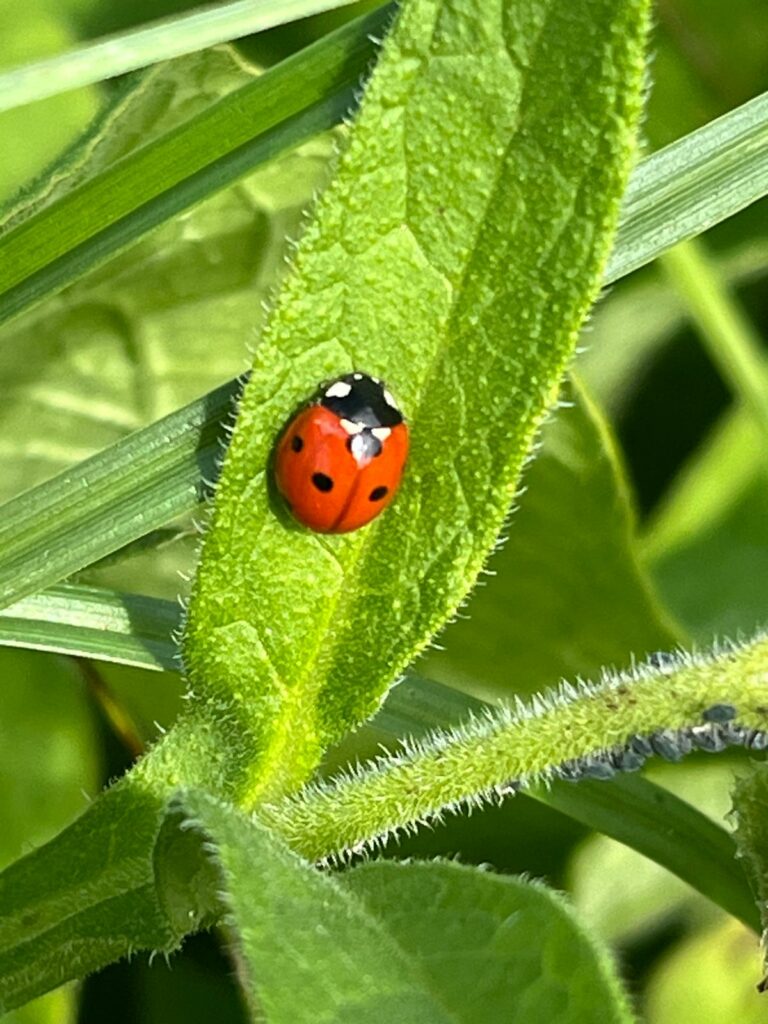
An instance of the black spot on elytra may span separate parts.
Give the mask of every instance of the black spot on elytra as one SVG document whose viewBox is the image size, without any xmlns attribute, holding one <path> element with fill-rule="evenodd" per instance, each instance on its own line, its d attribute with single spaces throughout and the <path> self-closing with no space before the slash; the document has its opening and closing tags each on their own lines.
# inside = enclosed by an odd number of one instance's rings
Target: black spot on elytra
<svg viewBox="0 0 768 1024">
<path fill-rule="evenodd" d="M 312 475 L 312 484 L 320 491 L 326 493 L 331 491 L 333 487 L 333 480 L 324 473 L 317 472 Z"/>
<path fill-rule="evenodd" d="M 298 435 L 294 435 L 291 441 L 291 447 L 294 452 L 299 453 L 303 449 L 304 445 L 303 439 Z"/>
<path fill-rule="evenodd" d="M 376 502 L 382 500 L 386 496 L 388 492 L 388 488 L 385 486 L 378 486 L 372 490 L 369 496 L 369 500 L 372 502 Z"/>
</svg>

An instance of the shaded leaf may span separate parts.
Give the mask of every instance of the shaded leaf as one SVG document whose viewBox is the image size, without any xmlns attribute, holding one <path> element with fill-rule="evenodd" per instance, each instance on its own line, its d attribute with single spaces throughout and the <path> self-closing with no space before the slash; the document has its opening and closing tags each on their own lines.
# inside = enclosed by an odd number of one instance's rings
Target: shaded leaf
<svg viewBox="0 0 768 1024">
<path fill-rule="evenodd" d="M 378 919 L 329 874 L 324 876 L 294 855 L 256 821 L 247 819 L 233 808 L 195 792 L 184 795 L 181 802 L 193 824 L 209 838 L 212 859 L 222 871 L 229 925 L 234 927 L 245 964 L 247 991 L 273 1024 L 340 1024 L 363 1020 L 372 1024 L 389 1024 L 393 1019 L 408 1024 L 448 1024 L 452 1019 L 421 979 L 418 971 Z"/>
<path fill-rule="evenodd" d="M 718 635 L 731 635 L 763 625 L 768 605 L 768 472 L 761 432 L 745 410 L 726 416 L 687 463 L 647 528 L 643 546 L 644 559 L 668 605 L 696 638 L 706 643 Z"/>
<path fill-rule="evenodd" d="M 542 885 L 451 863 L 398 864 L 382 862 L 361 866 L 342 876 L 342 882 L 377 916 L 413 961 L 450 1014 L 450 1020 L 470 1024 L 492 1024 L 504 1020 L 520 1019 L 536 1024 L 587 1024 L 591 1022 L 628 1022 L 634 1019 L 608 954 L 579 923 L 566 902 Z"/>
</svg>

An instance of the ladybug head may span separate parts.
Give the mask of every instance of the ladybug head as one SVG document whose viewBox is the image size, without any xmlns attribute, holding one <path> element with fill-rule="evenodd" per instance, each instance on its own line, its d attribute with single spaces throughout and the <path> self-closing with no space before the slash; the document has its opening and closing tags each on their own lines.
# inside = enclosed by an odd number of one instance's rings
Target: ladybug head
<svg viewBox="0 0 768 1024">
<path fill-rule="evenodd" d="M 392 396 L 380 380 L 359 372 L 354 372 L 338 378 L 325 387 L 320 398 L 320 404 L 329 409 L 343 419 L 370 429 L 381 427 L 393 427 L 403 422 L 403 417 Z"/>
</svg>

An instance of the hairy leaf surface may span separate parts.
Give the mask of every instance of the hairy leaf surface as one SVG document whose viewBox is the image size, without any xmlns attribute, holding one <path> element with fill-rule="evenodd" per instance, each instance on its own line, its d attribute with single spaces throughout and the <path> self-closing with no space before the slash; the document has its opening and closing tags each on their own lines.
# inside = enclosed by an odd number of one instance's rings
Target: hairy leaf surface
<svg viewBox="0 0 768 1024">
<path fill-rule="evenodd" d="M 194 511 L 198 503 L 200 474 L 212 470 L 222 418 L 228 411 L 209 396 L 181 409 L 179 418 L 147 427 L 135 437 L 131 459 L 152 496 L 145 499 L 147 508 L 167 508 L 169 503 L 180 512 Z M 119 492 L 107 493 L 82 485 L 92 467 L 83 467 L 84 474 L 76 473 L 43 484 L 35 496 L 39 519 L 38 544 L 28 552 L 25 560 L 38 562 L 33 583 L 14 569 L 12 579 L 3 579 L 3 600 L 12 601 L 59 580 L 92 561 L 93 530 L 83 534 L 75 526 L 69 524 L 67 568 L 39 556 L 47 538 L 58 536 L 60 524 L 53 510 L 62 496 L 62 484 L 68 493 L 77 492 L 83 509 L 98 515 L 109 527 L 100 531 L 100 558 L 168 520 L 149 517 L 147 529 L 137 534 L 132 508 L 123 502 Z M 626 222 L 638 237 L 643 263 L 658 254 L 657 217 L 655 210 L 656 187 L 665 193 L 676 176 L 676 164 L 667 161 L 663 152 L 642 162 L 644 183 L 642 193 L 633 204 L 634 213 Z M 721 203 L 712 216 L 717 222 L 735 211 L 730 199 L 739 191 L 735 188 L 721 189 L 718 178 L 713 185 L 709 174 L 725 161 L 736 181 L 751 162 L 751 151 L 740 149 L 732 163 L 728 152 L 729 138 L 724 136 L 719 122 L 681 140 L 680 153 L 692 156 L 706 139 L 710 162 L 701 167 L 702 182 L 730 201 Z M 210 439 L 207 457 L 198 463 L 195 451 L 170 445 L 167 460 L 160 466 L 154 458 L 154 447 L 158 434 L 172 425 L 184 432 L 190 419 L 197 422 L 201 415 Z M 665 218 L 680 228 L 667 242 L 672 243 L 685 236 L 692 221 L 696 232 L 712 224 L 712 220 L 702 216 L 700 192 L 682 188 L 670 201 L 672 205 L 666 208 Z M 26 497 L 19 503 L 12 501 L 0 510 L 0 529 L 7 526 L 6 516 L 12 517 L 11 533 L 15 534 L 28 520 Z M 637 304 L 645 318 L 649 315 L 649 300 L 655 310 L 658 301 L 640 296 Z M 600 396 L 605 404 L 609 396 L 623 393 L 610 382 Z M 616 258 L 625 247 L 620 234 L 613 252 Z M 119 448 L 104 452 L 104 461 L 118 455 Z M 755 259 L 753 253 L 748 264 L 754 273 Z M 614 340 L 616 333 L 609 324 L 606 330 Z M 0 576 L 6 567 L 0 553 Z M 745 192 L 738 201 L 751 201 Z M 235 393 L 238 384 L 232 381 L 231 392 Z M 710 147 L 709 140 L 716 137 L 717 143 Z M 623 363 L 615 373 L 621 376 Z M 629 196 L 634 192 L 630 181 Z"/>
<path fill-rule="evenodd" d="M 323 747 L 374 710 L 387 686 L 442 624 L 471 586 L 504 519 L 535 430 L 555 398 L 561 374 L 601 276 L 631 158 L 642 76 L 646 5 L 586 0 L 574 7 L 533 0 L 514 5 L 480 0 L 461 5 L 418 0 L 404 7 L 372 78 L 337 176 L 321 200 L 259 347 L 224 468 L 190 608 L 185 654 L 195 690 L 229 704 L 261 756 L 242 783 L 245 801 L 298 783 L 316 762 Z M 297 527 L 272 493 L 269 470 L 270 450 L 293 409 L 311 397 L 319 381 L 356 368 L 388 380 L 412 425 L 412 457 L 401 493 L 392 509 L 366 529 L 345 537 L 319 537 Z"/>
<path fill-rule="evenodd" d="M 550 1021 L 555 1006 L 558 1022 L 627 1022 L 632 1018 L 605 952 L 588 939 L 560 901 L 542 887 L 452 864 L 370 865 L 340 878 L 324 876 L 289 852 L 276 837 L 228 806 L 192 792 L 181 799 L 193 822 L 211 841 L 211 855 L 222 871 L 226 905 L 245 963 L 246 982 L 258 1006 L 274 1024 L 357 1021 L 414 1024 L 482 1024 L 518 1015 L 531 1022 Z"/>
<path fill-rule="evenodd" d="M 465 614 L 440 637 L 440 651 L 429 652 L 419 668 L 423 674 L 467 689 L 490 688 L 497 693 L 531 694 L 551 686 L 563 678 L 594 677 L 605 667 L 621 668 L 653 651 L 674 648 L 677 638 L 637 561 L 632 497 L 610 429 L 582 385 L 567 389 L 568 407 L 561 407 L 543 429 L 541 449 L 526 473 L 518 508 L 506 526 L 504 544 L 487 563 L 491 575 L 469 600 Z"/>
<path fill-rule="evenodd" d="M 453 863 L 421 863 L 401 864 L 382 862 L 362 866 L 341 877 L 344 884 L 361 899 L 368 910 L 377 915 L 407 954 L 412 957 L 451 1014 L 451 1020 L 465 1024 L 495 1024 L 499 1021 L 520 1019 L 533 1024 L 604 1024 L 624 1024 L 634 1019 L 608 954 L 577 921 L 565 901 L 540 884 L 498 875 Z"/>
</svg>

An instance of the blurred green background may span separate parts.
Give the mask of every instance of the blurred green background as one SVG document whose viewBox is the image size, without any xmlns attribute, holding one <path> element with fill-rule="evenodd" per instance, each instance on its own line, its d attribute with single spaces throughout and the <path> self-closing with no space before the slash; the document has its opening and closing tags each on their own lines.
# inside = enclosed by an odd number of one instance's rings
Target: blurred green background
<svg viewBox="0 0 768 1024">
<path fill-rule="evenodd" d="M 622 667 L 654 650 L 747 634 L 765 623 L 768 592 L 768 459 L 759 432 L 710 359 L 670 266 L 653 265 L 612 287 L 593 312 L 576 368 L 581 384 L 545 431 L 544 443 L 489 579 L 417 670 L 488 697 L 535 692 L 564 678 L 594 677 L 602 666 Z M 244 370 L 268 299 L 284 267 L 285 237 L 298 235 L 304 208 L 327 175 L 334 139 L 323 136 L 160 229 L 113 262 L 3 329 L 0 350 L 0 499 L 11 497 Z M 522 796 L 504 806 L 453 820 L 389 850 L 392 856 L 450 855 L 508 872 L 528 872 L 568 891 L 598 932 L 613 943 L 638 1006 L 652 1024 L 768 1020 L 768 1011 L 753 990 L 759 969 L 755 939 L 657 866 Z M 26 652 L 0 650 L 0 815 L 0 857 L 5 864 L 62 828 L 177 712 L 182 687 L 177 677 Z M 764 90 L 768 81 L 768 13 L 763 0 L 663 0 L 658 4 L 645 139 L 648 150 L 664 145 Z M 197 936 L 168 964 L 137 957 L 39 1001 L 9 1018 L 21 1022 L 226 1022 L 246 1019 L 219 936 Z M 156 71 L 146 98 L 117 120 L 108 148 L 92 157 L 93 169 L 199 110 L 255 73 L 370 4 L 313 19 Z M 0 0 L 0 65 L 9 67 L 192 5 L 178 0 L 27 0 Z M 0 202 L 10 201 L 111 103 L 119 84 L 108 83 L 0 115 Z M 763 201 L 707 234 L 699 243 L 721 283 L 761 338 L 768 336 L 768 205 Z M 87 582 L 174 598 L 186 586 L 177 573 L 193 564 L 194 539 L 184 523 L 172 544 L 82 573 Z M 653 768 L 653 777 L 720 819 L 728 811 L 730 781 L 742 758 L 730 755 Z"/>
</svg>

